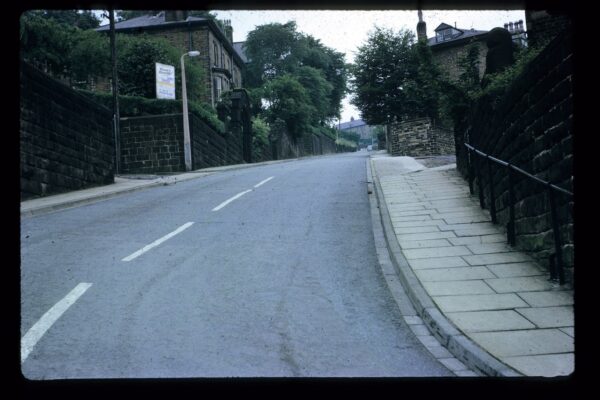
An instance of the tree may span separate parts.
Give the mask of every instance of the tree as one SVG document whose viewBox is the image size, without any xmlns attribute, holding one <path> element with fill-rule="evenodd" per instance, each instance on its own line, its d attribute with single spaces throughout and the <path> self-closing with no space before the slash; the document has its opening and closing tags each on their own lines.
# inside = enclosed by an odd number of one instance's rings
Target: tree
<svg viewBox="0 0 600 400">
<path fill-rule="evenodd" d="M 270 80 L 287 72 L 289 73 L 298 62 L 299 35 L 296 31 L 296 23 L 292 21 L 285 24 L 273 23 L 259 26 L 248 34 L 245 46 L 245 50 L 250 62 L 247 68 L 247 85 L 251 87 L 258 87 Z"/>
<path fill-rule="evenodd" d="M 177 98 L 181 98 L 181 72 L 179 58 L 179 50 L 174 47 L 166 40 L 161 38 L 149 37 L 145 35 L 139 37 L 123 34 L 119 34 L 117 39 L 119 59 L 118 69 L 119 79 L 119 94 L 155 98 L 155 63 L 164 63 L 175 67 Z M 188 100 L 193 101 L 200 101 L 204 89 L 203 80 L 203 71 L 199 63 L 192 59 L 186 59 L 186 84 L 188 91 Z"/>
<path fill-rule="evenodd" d="M 21 57 L 47 72 L 57 76 L 62 76 L 68 74 L 71 66 L 69 57 L 73 44 L 73 40 L 77 33 L 77 28 L 60 22 L 53 18 L 47 18 L 43 16 L 43 11 L 24 13 L 21 18 L 20 43 Z"/>
<path fill-rule="evenodd" d="M 351 101 L 361 112 L 362 117 L 368 124 L 373 125 L 390 123 L 395 119 L 400 120 L 404 115 L 412 113 L 415 108 L 407 96 L 406 88 L 411 72 L 411 47 L 414 42 L 414 35 L 407 30 L 394 33 L 392 30 L 376 27 L 370 32 L 365 44 L 359 47 L 352 69 L 351 85 L 354 91 L 354 96 Z"/>
<path fill-rule="evenodd" d="M 284 75 L 273 79 L 266 84 L 263 90 L 263 95 L 266 101 L 265 113 L 268 121 L 272 123 L 279 119 L 284 121 L 288 132 L 296 139 L 300 138 L 304 132 L 311 130 L 311 116 L 316 113 L 316 109 L 312 106 L 309 95 L 303 86 L 296 78 L 289 74 Z"/>
<path fill-rule="evenodd" d="M 322 71 L 312 67 L 307 66 L 303 66 L 298 69 L 296 75 L 298 82 L 303 86 L 307 93 L 311 104 L 316 112 L 311 115 L 311 121 L 313 125 L 319 125 L 324 124 L 327 117 L 330 105 L 330 97 L 333 87 L 325 78 Z"/>
<path fill-rule="evenodd" d="M 245 44 L 246 53 L 250 61 L 247 67 L 246 85 L 252 93 L 254 106 L 261 104 L 260 98 L 269 101 L 268 96 L 272 96 L 276 93 L 283 93 L 278 86 L 284 81 L 300 85 L 307 96 L 306 100 L 299 100 L 302 96 L 295 92 L 297 102 L 302 105 L 297 115 L 303 115 L 305 105 L 311 110 L 306 127 L 307 132 L 330 135 L 330 131 L 322 129 L 341 112 L 341 102 L 347 90 L 347 68 L 343 54 L 326 47 L 317 38 L 296 31 L 296 23 L 291 21 L 284 24 L 273 23 L 260 26 L 248 34 L 248 38 Z M 269 114 L 268 121 L 273 122 L 278 118 L 272 113 L 285 111 L 276 107 L 263 111 Z M 290 121 L 289 114 L 285 117 L 279 116 L 281 120 Z M 303 118 L 295 118 L 303 121 Z"/>
</svg>

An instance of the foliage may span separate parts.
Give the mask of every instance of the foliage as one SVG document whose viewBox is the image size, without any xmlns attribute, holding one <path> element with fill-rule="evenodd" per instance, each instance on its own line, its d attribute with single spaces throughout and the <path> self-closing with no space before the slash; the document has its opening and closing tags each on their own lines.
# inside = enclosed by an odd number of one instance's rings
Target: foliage
<svg viewBox="0 0 600 400">
<path fill-rule="evenodd" d="M 97 28 L 100 23 L 100 19 L 92 12 L 88 10 L 31 10 L 24 13 L 23 16 L 27 18 L 36 18 L 36 17 L 54 21 L 56 23 L 69 25 L 84 30 Z"/>
<path fill-rule="evenodd" d="M 289 22 L 285 24 L 273 23 L 259 26 L 248 34 L 245 46 L 245 51 L 250 61 L 247 67 L 247 78 L 246 82 L 249 87 L 260 87 L 268 81 L 289 72 L 298 62 L 299 34 L 296 30 L 296 26 L 295 22 Z"/>
<path fill-rule="evenodd" d="M 306 90 L 294 76 L 287 74 L 269 81 L 265 86 L 263 90 L 263 96 L 268 105 L 264 113 L 268 122 L 273 122 L 278 119 L 284 120 L 288 132 L 296 139 L 301 137 L 304 131 L 310 130 L 311 116 L 317 112 L 310 102 L 310 97 Z"/>
<path fill-rule="evenodd" d="M 529 63 L 540 53 L 543 48 L 541 45 L 537 47 L 525 48 L 518 52 L 516 55 L 514 64 L 495 74 L 489 74 L 484 77 L 483 88 L 473 97 L 489 96 L 493 98 L 497 98 L 504 94 L 513 81 L 521 74 Z"/>
<path fill-rule="evenodd" d="M 121 117 L 132 117 L 150 115 L 182 113 L 182 102 L 173 100 L 149 98 L 134 96 L 119 95 L 119 112 Z M 224 124 L 217 117 L 212 107 L 192 101 L 188 101 L 188 107 L 189 111 L 194 114 L 212 128 L 221 133 L 225 132 Z M 95 101 L 110 109 L 113 107 L 113 98 L 112 94 L 95 92 L 83 90 L 78 91 L 90 97 Z"/>
<path fill-rule="evenodd" d="M 442 80 L 441 113 L 441 117 L 447 125 L 458 123 L 463 117 L 481 91 L 481 86 L 479 74 L 479 59 L 480 51 L 478 45 L 472 45 L 467 48 L 465 56 L 458 60 L 458 64 L 462 71 L 457 82 L 452 82 L 448 79 Z"/>
<path fill-rule="evenodd" d="M 320 132 L 322 128 L 341 113 L 341 101 L 346 92 L 347 70 L 343 55 L 325 46 L 312 36 L 297 32 L 295 21 L 283 24 L 273 23 L 259 26 L 249 34 L 244 47 L 250 61 L 247 67 L 246 84 L 249 89 L 253 112 L 263 114 L 270 123 L 279 118 L 285 121 L 290 133 L 294 131 L 293 137 L 299 138 L 303 133 Z M 291 99 L 284 99 L 285 93 L 282 82 L 291 82 Z M 298 89 L 298 83 L 302 90 Z"/>
<path fill-rule="evenodd" d="M 414 58 L 410 51 L 414 42 L 414 34 L 406 30 L 402 30 L 396 33 L 389 29 L 376 27 L 369 34 L 366 43 L 359 47 L 352 70 L 352 76 L 350 83 L 355 95 L 351 101 L 361 112 L 362 118 L 369 124 L 373 125 L 391 122 L 415 111 L 415 106 L 407 94 L 409 79 L 414 72 L 412 64 Z"/>
<path fill-rule="evenodd" d="M 335 143 L 338 145 L 344 146 L 349 148 L 356 149 L 357 147 L 357 143 L 344 138 L 338 138 Z"/>
<path fill-rule="evenodd" d="M 59 23 L 55 19 L 45 18 L 36 13 L 25 13 L 21 16 L 20 43 L 21 57 L 39 67 L 57 76 L 62 75 L 70 68 L 70 62 L 69 55 L 73 45 L 73 41 L 76 36 L 78 31 L 75 27 Z"/>
<path fill-rule="evenodd" d="M 260 160 L 264 152 L 264 148 L 269 145 L 269 141 L 270 127 L 268 123 L 260 117 L 257 116 L 252 118 L 252 143 L 253 159 Z"/>
<path fill-rule="evenodd" d="M 87 30 L 79 33 L 75 39 L 70 54 L 70 66 L 73 76 L 76 81 L 86 81 L 91 77 L 96 78 L 110 76 L 111 68 L 110 57 L 106 56 L 110 54 L 109 41 L 104 37 L 92 30 Z"/>
<path fill-rule="evenodd" d="M 350 130 L 343 130 L 339 132 L 339 137 L 355 143 L 359 143 L 360 139 L 360 134 Z"/>
<path fill-rule="evenodd" d="M 329 97 L 334 87 L 326 80 L 322 71 L 312 67 L 307 66 L 303 66 L 298 68 L 296 75 L 298 81 L 304 88 L 309 96 L 310 102 L 315 111 L 311 116 L 311 125 L 317 125 L 326 119 L 329 105 Z"/>
</svg>

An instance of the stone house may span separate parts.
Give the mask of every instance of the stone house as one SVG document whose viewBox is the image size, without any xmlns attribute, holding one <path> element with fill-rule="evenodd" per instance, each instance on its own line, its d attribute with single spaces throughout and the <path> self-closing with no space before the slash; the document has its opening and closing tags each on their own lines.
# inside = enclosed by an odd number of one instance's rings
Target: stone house
<svg viewBox="0 0 600 400">
<path fill-rule="evenodd" d="M 434 31 L 436 35 L 427 39 L 426 24 L 423 20 L 421 11 L 419 11 L 419 21 L 417 25 L 417 36 L 419 40 L 425 40 L 430 48 L 432 52 L 434 59 L 444 73 L 453 81 L 458 81 L 462 70 L 459 63 L 468 53 L 471 46 L 476 46 L 479 50 L 479 75 L 481 79 L 485 73 L 486 61 L 486 57 L 488 49 L 486 43 L 487 35 L 489 31 L 481 30 L 457 28 L 445 23 L 441 23 Z M 504 24 L 504 26 L 511 34 L 514 43 L 518 46 L 526 46 L 526 35 L 522 20 Z"/>
<path fill-rule="evenodd" d="M 236 88 L 241 88 L 243 84 L 242 79 L 244 61 L 233 45 L 233 30 L 229 21 L 225 21 L 224 30 L 214 19 L 188 16 L 188 11 L 162 11 L 155 15 L 146 15 L 115 23 L 115 32 L 129 34 L 142 34 L 153 35 L 167 39 L 170 43 L 181 50 L 181 54 L 189 51 L 196 50 L 200 52 L 200 56 L 194 58 L 201 63 L 205 71 L 206 96 L 203 100 L 214 107 L 222 92 Z M 99 32 L 108 32 L 110 28 L 108 24 L 95 29 Z"/>
</svg>

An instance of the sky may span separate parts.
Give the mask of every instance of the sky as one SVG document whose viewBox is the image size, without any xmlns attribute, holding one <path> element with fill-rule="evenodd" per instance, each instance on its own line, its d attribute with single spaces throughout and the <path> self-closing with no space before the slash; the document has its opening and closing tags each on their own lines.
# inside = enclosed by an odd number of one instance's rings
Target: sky
<svg viewBox="0 0 600 400">
<path fill-rule="evenodd" d="M 375 25 L 395 30 L 410 29 L 416 34 L 416 26 L 418 19 L 417 10 L 394 10 L 354 11 L 322 10 L 314 11 L 302 10 L 212 10 L 219 20 L 231 20 L 234 42 L 245 41 L 248 33 L 260 25 L 271 23 L 285 23 L 291 20 L 296 21 L 298 31 L 320 39 L 322 44 L 345 54 L 347 62 L 353 62 L 356 49 L 366 41 L 369 32 Z M 423 18 L 427 25 L 427 37 L 433 37 L 435 28 L 442 23 L 466 29 L 490 30 L 496 27 L 503 27 L 504 23 L 522 20 L 526 31 L 525 16 L 524 10 L 480 10 L 476 11 L 462 10 L 423 10 Z M 352 117 L 359 119 L 361 114 L 351 103 L 348 95 L 343 101 L 343 107 L 341 122 L 347 122 Z"/>
<path fill-rule="evenodd" d="M 356 49 L 366 41 L 369 32 L 376 25 L 380 27 L 390 28 L 396 31 L 402 28 L 411 30 L 416 34 L 416 25 L 418 21 L 417 10 L 339 11 L 328 10 L 310 11 L 278 10 L 271 11 L 267 10 L 215 10 L 218 19 L 231 20 L 234 42 L 245 41 L 248 33 L 253 30 L 256 26 L 273 22 L 284 23 L 292 20 L 296 21 L 298 31 L 320 39 L 323 44 L 345 54 L 347 62 L 353 62 Z M 525 14 L 523 10 L 493 10 L 479 11 L 457 10 L 423 10 L 423 18 L 427 25 L 427 37 L 433 37 L 435 28 L 443 22 L 459 28 L 482 30 L 490 30 L 496 27 L 503 27 L 504 23 L 522 20 L 525 26 Z M 360 115 L 359 111 L 349 103 L 350 99 L 348 95 L 344 100 L 341 122 L 347 122 L 352 117 L 359 119 Z"/>
</svg>

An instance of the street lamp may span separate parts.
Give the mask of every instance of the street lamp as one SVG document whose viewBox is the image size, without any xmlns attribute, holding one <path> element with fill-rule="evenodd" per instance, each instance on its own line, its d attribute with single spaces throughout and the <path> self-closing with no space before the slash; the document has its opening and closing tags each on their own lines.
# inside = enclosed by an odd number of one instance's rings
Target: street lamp
<svg viewBox="0 0 600 400">
<path fill-rule="evenodd" d="M 192 51 L 185 53 L 181 56 L 182 90 L 183 114 L 184 138 L 184 153 L 185 165 L 186 171 L 192 171 L 191 148 L 190 142 L 189 121 L 187 99 L 184 58 L 187 55 L 191 57 L 199 56 L 201 52 L 197 51 Z"/>
</svg>

